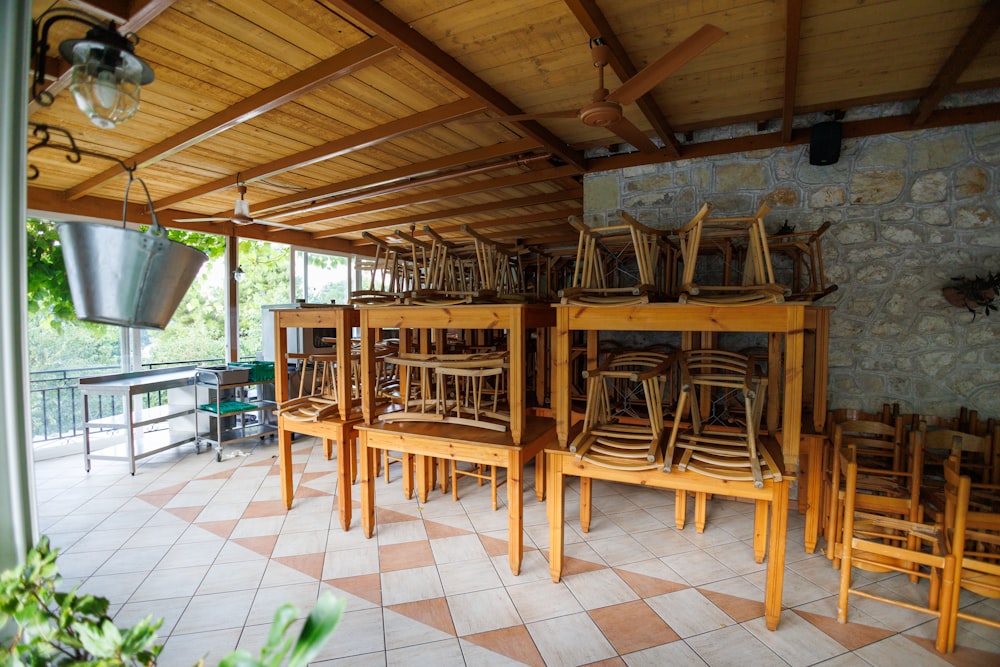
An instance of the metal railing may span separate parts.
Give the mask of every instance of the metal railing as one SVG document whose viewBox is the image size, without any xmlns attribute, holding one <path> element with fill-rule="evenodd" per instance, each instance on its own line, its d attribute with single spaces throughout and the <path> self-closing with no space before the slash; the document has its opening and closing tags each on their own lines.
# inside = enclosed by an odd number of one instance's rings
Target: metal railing
<svg viewBox="0 0 1000 667">
<path fill-rule="evenodd" d="M 31 408 L 32 443 L 36 445 L 83 435 L 82 399 L 78 387 L 78 378 L 113 374 L 121 371 L 119 366 L 100 366 L 29 372 L 29 385 Z M 90 404 L 91 420 L 121 414 L 124 408 L 123 402 L 112 397 L 96 396 Z M 143 364 L 142 368 L 148 370 L 181 366 L 218 364 L 223 362 L 222 358 Z M 167 391 L 147 393 L 143 398 L 144 407 L 158 406 L 166 402 Z"/>
</svg>

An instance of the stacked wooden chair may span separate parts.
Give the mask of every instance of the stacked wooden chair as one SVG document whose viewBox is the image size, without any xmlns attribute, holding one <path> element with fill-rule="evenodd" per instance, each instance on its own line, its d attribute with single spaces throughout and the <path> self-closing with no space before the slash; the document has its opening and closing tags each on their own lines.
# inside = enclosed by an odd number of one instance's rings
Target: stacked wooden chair
<svg viewBox="0 0 1000 667">
<path fill-rule="evenodd" d="M 669 395 L 675 355 L 667 353 L 642 351 L 624 351 L 607 357 L 601 364 L 584 372 L 587 384 L 587 404 L 581 431 L 570 444 L 570 449 L 577 457 L 607 468 L 626 470 L 649 470 L 662 467 L 663 441 L 666 432 L 663 412 L 664 394 Z M 629 385 L 630 404 L 626 405 L 614 400 L 615 396 L 622 396 L 622 384 Z M 640 413 L 631 403 L 642 403 Z"/>
<path fill-rule="evenodd" d="M 354 305 L 399 305 L 404 303 L 406 293 L 413 290 L 414 282 L 414 274 L 413 257 L 406 247 L 391 243 L 368 232 L 363 232 L 364 238 L 374 244 L 376 251 L 374 258 L 360 261 L 360 273 L 368 277 L 361 280 L 361 288 L 352 292 L 349 300 Z"/>
<path fill-rule="evenodd" d="M 944 527 L 890 516 L 862 508 L 859 503 L 867 496 L 859 488 L 860 471 L 856 446 L 850 445 L 838 451 L 839 467 L 845 480 L 842 530 L 836 541 L 835 555 L 840 561 L 840 586 L 838 600 L 838 622 L 845 623 L 848 619 L 850 597 L 868 599 L 927 614 L 937 619 L 935 646 L 941 653 L 947 650 L 950 620 L 955 599 L 956 557 L 951 553 Z M 876 571 L 894 571 L 929 580 L 928 595 L 923 603 L 894 596 L 889 589 L 858 585 L 853 577 L 855 568 Z"/>
<path fill-rule="evenodd" d="M 841 452 L 848 448 L 854 447 L 861 475 L 857 483 L 862 491 L 870 496 L 861 500 L 862 507 L 872 511 L 879 510 L 887 514 L 913 521 L 921 520 L 922 449 L 916 437 L 904 433 L 901 421 L 898 417 L 888 424 L 877 419 L 857 419 L 831 422 L 831 433 L 829 446 L 825 454 L 825 475 L 822 496 L 825 500 L 823 512 L 828 558 L 838 564 L 835 545 L 841 532 L 844 513 L 846 487 Z"/>
<path fill-rule="evenodd" d="M 605 227 L 586 227 L 572 217 L 569 222 L 580 231 L 575 264 L 570 285 L 559 291 L 562 304 L 595 305 L 635 305 L 647 303 L 652 300 L 662 300 L 670 291 L 668 267 L 671 263 L 672 250 L 666 232 L 653 229 L 641 224 L 625 211 L 619 210 L 617 214 L 622 224 Z"/>
<path fill-rule="evenodd" d="M 960 594 L 964 590 L 984 598 L 1000 599 L 1000 509 L 997 505 L 1000 498 L 1000 486 L 989 484 L 974 484 L 969 476 L 961 474 L 961 465 L 957 456 L 952 456 L 945 462 L 945 486 L 946 508 L 944 514 L 945 527 L 950 540 L 952 554 L 956 562 L 956 581 L 951 593 L 951 600 L 947 607 L 949 612 L 947 651 L 953 650 L 956 640 L 959 619 L 1000 629 L 1000 620 L 985 606 L 979 608 L 975 605 L 960 607 Z M 993 500 L 992 505 L 984 506 L 976 500 L 976 495 Z"/>
<path fill-rule="evenodd" d="M 781 258 L 787 260 L 788 279 L 783 284 L 789 288 L 788 301 L 804 301 L 813 302 L 837 290 L 837 285 L 827 283 L 824 269 L 821 239 L 831 226 L 831 222 L 824 222 L 819 228 L 813 231 L 796 232 L 792 231 L 780 232 L 768 238 L 768 245 L 772 258 L 772 266 L 782 264 L 773 260 Z M 784 272 L 778 271 L 784 276 Z"/>
<path fill-rule="evenodd" d="M 761 438 L 760 426 L 767 381 L 743 354 L 713 349 L 683 351 L 678 354 L 680 389 L 662 470 L 669 473 L 675 464 L 680 471 L 689 470 L 720 479 L 736 481 L 751 481 L 760 489 L 765 479 L 781 480 L 783 465 L 780 448 L 773 437 Z M 727 403 L 726 394 L 738 391 L 744 412 L 738 420 L 712 411 L 712 405 L 723 406 Z M 683 421 L 689 411 L 691 416 L 688 422 Z"/>
<path fill-rule="evenodd" d="M 399 409 L 385 411 L 378 417 L 382 422 L 423 421 L 456 424 L 506 432 L 510 421 L 510 414 L 501 400 L 504 375 L 508 367 L 507 352 L 497 352 L 462 354 L 429 354 L 402 352 L 384 360 L 399 369 Z"/>
<path fill-rule="evenodd" d="M 680 303 L 710 305 L 749 305 L 782 303 L 789 290 L 775 280 L 764 222 L 764 218 L 771 209 L 763 203 L 753 215 L 730 217 L 707 217 L 712 208 L 706 203 L 696 217 L 680 229 L 675 230 L 680 248 L 682 267 L 678 299 Z M 719 266 L 709 266 L 713 257 Z"/>
</svg>

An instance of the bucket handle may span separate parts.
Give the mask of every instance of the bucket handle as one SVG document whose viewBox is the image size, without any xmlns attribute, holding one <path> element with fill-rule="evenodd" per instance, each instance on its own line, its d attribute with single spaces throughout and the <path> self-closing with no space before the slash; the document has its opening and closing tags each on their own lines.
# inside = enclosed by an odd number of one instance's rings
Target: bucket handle
<svg viewBox="0 0 1000 667">
<path fill-rule="evenodd" d="M 129 178 L 126 186 L 123 204 L 122 222 L 123 228 L 126 226 L 127 214 L 127 208 L 129 196 L 129 192 L 133 181 L 138 181 L 144 190 L 153 224 L 147 231 L 149 234 L 158 236 L 166 234 L 166 230 L 159 225 L 155 209 L 148 189 L 144 181 L 140 178 L 134 177 L 134 168 L 129 168 L 128 171 Z"/>
</svg>

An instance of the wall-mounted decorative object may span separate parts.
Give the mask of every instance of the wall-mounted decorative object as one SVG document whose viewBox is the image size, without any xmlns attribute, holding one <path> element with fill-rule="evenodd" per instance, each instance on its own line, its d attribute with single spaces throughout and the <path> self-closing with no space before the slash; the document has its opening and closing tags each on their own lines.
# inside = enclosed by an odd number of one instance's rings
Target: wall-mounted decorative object
<svg viewBox="0 0 1000 667">
<path fill-rule="evenodd" d="M 960 277 L 952 278 L 953 284 L 943 287 L 942 292 L 947 301 L 953 305 L 966 309 L 975 316 L 980 313 L 989 316 L 990 311 L 997 310 L 997 295 L 1000 290 L 1000 273 L 987 272 L 985 277 L 978 275 L 972 278 Z"/>
</svg>

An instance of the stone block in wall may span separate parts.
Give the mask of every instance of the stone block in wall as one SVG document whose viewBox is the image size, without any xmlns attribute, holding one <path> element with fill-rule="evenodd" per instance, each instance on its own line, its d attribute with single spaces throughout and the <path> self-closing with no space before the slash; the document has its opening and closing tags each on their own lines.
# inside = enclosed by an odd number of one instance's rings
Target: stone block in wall
<svg viewBox="0 0 1000 667">
<path fill-rule="evenodd" d="M 860 152 L 855 163 L 856 167 L 865 168 L 882 168 L 896 170 L 905 169 L 907 158 L 907 145 L 899 140 L 888 137 L 874 137 L 867 140 L 864 147 Z"/>
<path fill-rule="evenodd" d="M 842 206 L 846 203 L 846 192 L 843 187 L 837 186 L 826 186 L 818 189 L 811 193 L 809 197 L 809 205 L 814 208 Z"/>
<path fill-rule="evenodd" d="M 909 194 L 911 201 L 918 203 L 929 203 L 942 202 L 946 200 L 948 196 L 948 180 L 946 175 L 942 172 L 931 172 L 933 173 L 923 174 L 914 179 L 913 185 L 911 186 Z"/>
<path fill-rule="evenodd" d="M 613 172 L 606 175 L 587 176 L 585 180 L 584 197 L 584 212 L 611 210 L 622 208 L 619 199 L 619 179 Z"/>
<path fill-rule="evenodd" d="M 956 165 L 968 157 L 969 150 L 963 135 L 960 131 L 950 131 L 945 134 L 936 135 L 932 134 L 913 136 L 910 143 L 911 158 L 910 163 L 910 169 L 916 172 L 934 169 L 939 169 Z"/>
<path fill-rule="evenodd" d="M 994 165 L 1000 165 L 1000 123 L 976 124 L 970 128 L 969 134 L 973 152 L 977 159 L 984 163 Z"/>
<path fill-rule="evenodd" d="M 904 225 L 884 224 L 880 226 L 880 236 L 885 240 L 892 243 L 901 244 L 920 244 L 925 243 L 923 228 L 918 225 Z"/>
<path fill-rule="evenodd" d="M 960 229 L 979 229 L 989 227 L 995 227 L 998 223 L 997 215 L 995 211 L 983 206 L 963 206 L 956 209 L 955 222 L 956 226 Z"/>
<path fill-rule="evenodd" d="M 924 224 L 942 227 L 951 225 L 951 218 L 948 210 L 944 207 L 922 208 L 918 214 L 919 221 Z"/>
<path fill-rule="evenodd" d="M 850 201 L 854 204 L 876 205 L 889 203 L 897 199 L 900 195 L 905 185 L 905 179 L 902 173 L 896 171 L 882 170 L 856 171 L 850 183 Z"/>
<path fill-rule="evenodd" d="M 966 166 L 955 171 L 955 184 L 954 182 L 955 194 L 959 197 L 969 197 L 979 195 L 988 192 L 989 187 L 987 171 L 977 166 Z"/>
<path fill-rule="evenodd" d="M 716 187 L 719 191 L 724 192 L 763 188 L 768 186 L 770 181 L 770 175 L 768 171 L 766 162 L 760 161 L 753 162 L 740 162 L 717 164 L 715 171 Z"/>
<path fill-rule="evenodd" d="M 876 235 L 875 223 L 871 222 L 854 221 L 834 226 L 830 230 L 836 238 L 842 244 L 870 243 L 875 241 Z"/>
</svg>

